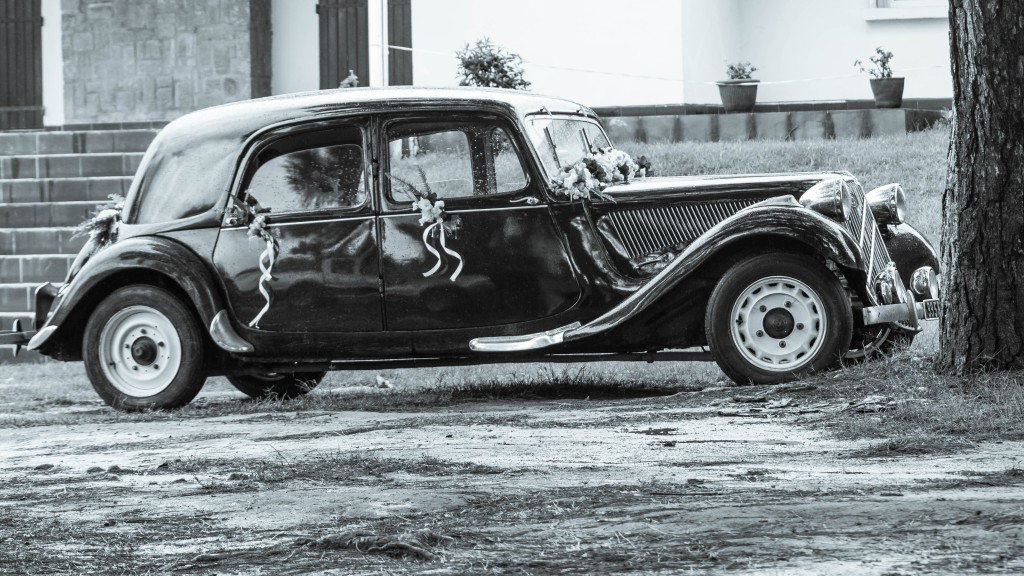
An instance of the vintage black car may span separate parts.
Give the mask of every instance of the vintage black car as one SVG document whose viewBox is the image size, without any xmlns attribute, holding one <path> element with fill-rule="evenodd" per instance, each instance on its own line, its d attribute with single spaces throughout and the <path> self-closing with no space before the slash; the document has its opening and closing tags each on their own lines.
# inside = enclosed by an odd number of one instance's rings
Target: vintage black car
<svg viewBox="0 0 1024 576">
<path fill-rule="evenodd" d="M 63 283 L 42 285 L 37 292 L 36 327 L 5 333 L 0 342 L 21 343 L 59 360 L 82 360 L 97 392 L 112 407 L 127 410 L 178 408 L 193 399 L 209 375 L 225 375 L 237 388 L 254 397 L 305 394 L 328 370 L 377 367 L 606 360 L 715 360 L 736 383 L 777 383 L 908 345 L 923 318 L 937 318 L 936 252 L 904 220 L 904 193 L 897 184 L 867 192 L 847 172 L 701 177 L 643 177 L 650 167 L 614 150 L 595 112 L 574 102 L 519 92 L 475 89 L 348 89 L 268 98 L 197 111 L 169 124 L 149 147 L 121 209 L 105 212 Z"/>
</svg>

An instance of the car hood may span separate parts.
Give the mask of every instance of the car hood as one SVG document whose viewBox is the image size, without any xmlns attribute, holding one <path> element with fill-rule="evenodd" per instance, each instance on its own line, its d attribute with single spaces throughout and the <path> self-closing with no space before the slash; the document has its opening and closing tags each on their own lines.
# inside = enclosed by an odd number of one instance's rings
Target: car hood
<svg viewBox="0 0 1024 576">
<path fill-rule="evenodd" d="M 691 195 L 704 197 L 713 196 L 720 196 L 724 198 L 741 197 L 767 197 L 791 195 L 797 198 L 805 191 L 819 182 L 834 178 L 851 178 L 848 174 L 833 172 L 819 172 L 815 173 L 797 173 L 754 175 L 651 177 L 636 179 L 629 183 L 611 185 L 603 193 L 617 201 L 634 201 L 654 200 L 666 197 L 676 198 Z"/>
</svg>

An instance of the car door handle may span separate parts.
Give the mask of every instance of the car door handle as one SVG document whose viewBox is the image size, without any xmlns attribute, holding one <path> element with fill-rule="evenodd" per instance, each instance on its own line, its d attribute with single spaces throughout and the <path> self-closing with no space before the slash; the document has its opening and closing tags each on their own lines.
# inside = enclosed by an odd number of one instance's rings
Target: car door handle
<svg viewBox="0 0 1024 576">
<path fill-rule="evenodd" d="M 540 203 L 540 199 L 533 196 L 525 196 L 511 201 L 509 202 L 514 204 L 519 203 L 524 203 L 528 205 L 535 205 Z"/>
<path fill-rule="evenodd" d="M 459 232 L 463 229 L 462 217 L 457 214 L 455 215 L 451 215 L 447 217 L 443 225 L 450 238 L 458 240 Z"/>
</svg>

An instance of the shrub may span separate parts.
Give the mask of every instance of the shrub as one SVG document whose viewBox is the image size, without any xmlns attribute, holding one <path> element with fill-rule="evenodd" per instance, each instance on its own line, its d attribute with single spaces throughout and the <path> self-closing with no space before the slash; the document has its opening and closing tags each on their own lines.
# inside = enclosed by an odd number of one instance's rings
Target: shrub
<svg viewBox="0 0 1024 576">
<path fill-rule="evenodd" d="M 464 49 L 457 52 L 456 56 L 459 61 L 459 85 L 515 89 L 525 90 L 532 84 L 523 78 L 522 59 L 518 54 L 506 52 L 502 47 L 494 44 L 486 37 L 477 41 L 474 46 L 466 45 Z"/>
<path fill-rule="evenodd" d="M 893 53 L 885 50 L 880 46 L 875 49 L 875 55 L 869 58 L 870 62 L 874 64 L 874 67 L 867 69 L 864 68 L 861 60 L 856 60 L 854 65 L 858 67 L 861 73 L 868 73 L 876 78 L 893 78 L 893 73 L 889 63 L 893 57 Z"/>
<path fill-rule="evenodd" d="M 743 62 L 739 62 L 727 63 L 727 67 L 726 71 L 728 79 L 733 80 L 740 80 L 751 79 L 753 72 L 759 70 L 748 61 Z"/>
</svg>

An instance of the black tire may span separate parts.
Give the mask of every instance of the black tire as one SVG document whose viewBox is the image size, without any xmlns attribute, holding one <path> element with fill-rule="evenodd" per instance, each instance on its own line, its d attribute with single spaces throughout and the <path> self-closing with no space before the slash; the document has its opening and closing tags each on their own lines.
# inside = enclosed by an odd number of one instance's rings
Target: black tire
<svg viewBox="0 0 1024 576">
<path fill-rule="evenodd" d="M 325 378 L 326 372 L 309 372 L 307 373 L 289 373 L 250 375 L 252 374 L 227 376 L 228 381 L 238 390 L 255 399 L 266 399 L 271 398 L 285 400 L 304 396 L 314 389 Z"/>
<path fill-rule="evenodd" d="M 110 407 L 125 411 L 165 410 L 178 408 L 187 404 L 199 393 L 206 379 L 203 367 L 204 343 L 201 325 L 193 310 L 173 294 L 159 287 L 144 285 L 132 285 L 115 290 L 96 307 L 86 325 L 83 340 L 83 358 L 87 374 L 96 392 Z"/>
<path fill-rule="evenodd" d="M 772 384 L 790 381 L 815 372 L 826 370 L 838 363 L 851 342 L 853 321 L 851 304 L 838 278 L 816 259 L 795 253 L 755 254 L 738 262 L 722 276 L 711 295 L 705 317 L 706 336 L 715 359 L 725 374 L 737 384 Z"/>
</svg>

